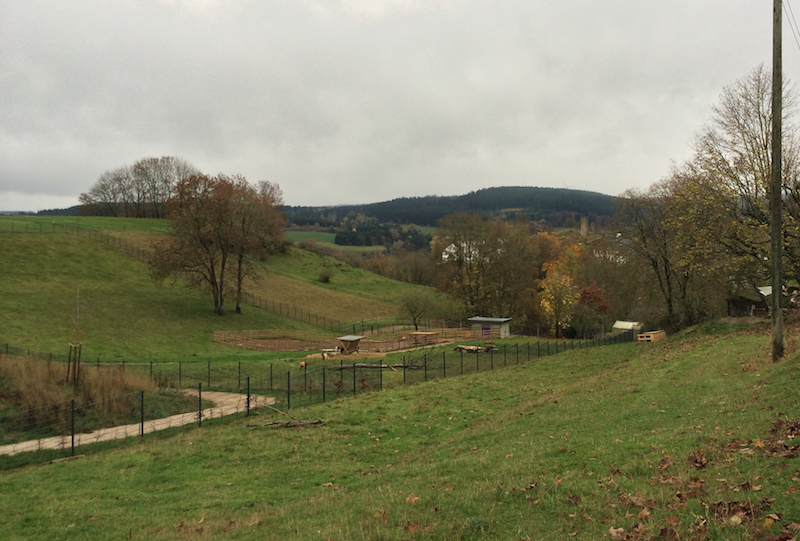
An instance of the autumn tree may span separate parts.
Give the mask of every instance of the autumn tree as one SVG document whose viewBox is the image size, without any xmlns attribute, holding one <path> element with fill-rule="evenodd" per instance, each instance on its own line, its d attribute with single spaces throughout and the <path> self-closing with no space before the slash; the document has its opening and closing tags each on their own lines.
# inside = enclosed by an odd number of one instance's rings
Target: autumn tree
<svg viewBox="0 0 800 541">
<path fill-rule="evenodd" d="M 562 253 L 558 260 L 544 263 L 545 277 L 541 284 L 541 291 L 539 295 L 540 305 L 544 313 L 546 321 L 557 338 L 562 336 L 562 331 L 571 319 L 574 307 L 577 301 L 578 297 L 574 281 L 580 265 L 580 255 L 577 246 L 569 246 Z"/>
<path fill-rule="evenodd" d="M 519 324 L 526 318 L 526 302 L 534 288 L 538 272 L 531 237 L 526 228 L 521 224 L 482 220 L 480 216 L 464 213 L 458 213 L 446 217 L 440 221 L 439 232 L 431 243 L 431 255 L 437 266 L 439 288 L 457 298 L 460 302 L 465 315 L 510 316 Z"/>
<path fill-rule="evenodd" d="M 283 205 L 282 192 L 278 185 L 265 181 L 260 181 L 256 187 L 251 186 L 244 177 L 237 175 L 231 179 L 234 183 L 232 214 L 236 262 L 236 313 L 241 313 L 241 304 L 243 292 L 243 283 L 246 278 L 256 279 L 256 263 L 280 249 L 283 238 L 283 229 L 286 221 L 278 209 Z"/>
<path fill-rule="evenodd" d="M 611 308 L 610 303 L 596 283 L 594 283 L 578 290 L 577 304 L 574 311 L 572 319 L 572 326 L 578 333 L 582 337 L 586 338 L 604 330 L 603 317 Z"/>
<path fill-rule="evenodd" d="M 744 256 L 763 268 L 762 274 L 769 277 L 769 201 L 771 165 L 772 76 L 762 65 L 723 90 L 719 103 L 712 109 L 712 117 L 695 139 L 695 155 L 686 165 L 694 170 L 697 176 L 709 179 L 708 187 L 726 209 L 726 220 L 735 225 L 724 239 L 729 250 L 736 256 Z M 783 90 L 782 147 L 782 183 L 783 187 L 785 267 L 787 273 L 800 278 L 800 147 L 797 135 L 798 125 L 794 118 L 798 100 L 797 91 L 786 83 Z"/>
<path fill-rule="evenodd" d="M 280 202 L 280 192 L 276 185 L 264 184 L 252 189 L 241 176 L 229 177 L 221 174 L 214 177 L 202 174 L 196 174 L 178 182 L 167 204 L 173 231 L 170 240 L 154 245 L 153 277 L 159 281 L 177 273 L 185 277 L 190 285 L 209 290 L 214 302 L 214 311 L 220 315 L 224 314 L 226 294 L 230 288 L 228 280 L 233 268 L 238 310 L 242 284 L 245 277 L 252 274 L 252 263 L 279 234 L 280 217 L 276 216 L 275 206 Z"/>
</svg>

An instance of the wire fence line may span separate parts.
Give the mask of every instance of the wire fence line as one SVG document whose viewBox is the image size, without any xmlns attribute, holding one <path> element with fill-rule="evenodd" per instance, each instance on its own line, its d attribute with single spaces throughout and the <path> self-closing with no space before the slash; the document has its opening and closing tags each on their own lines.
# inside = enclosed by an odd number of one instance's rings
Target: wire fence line
<svg viewBox="0 0 800 541">
<path fill-rule="evenodd" d="M 160 393 L 192 392 L 198 401 L 195 410 L 156 419 L 148 408 L 154 393 L 120 396 L 112 400 L 126 401 L 122 417 L 128 420 L 118 427 L 98 426 L 98 409 L 108 408 L 108 404 L 76 405 L 74 401 L 45 406 L 51 410 L 69 411 L 57 422 L 41 420 L 44 416 L 35 411 L 8 411 L 0 413 L 0 424 L 5 430 L 0 444 L 0 467 L 5 457 L 23 454 L 13 462 L 11 467 L 37 460 L 48 460 L 75 454 L 75 447 L 135 436 L 142 437 L 149 432 L 197 423 L 200 427 L 204 420 L 240 413 L 248 415 L 252 409 L 269 405 L 282 410 L 289 410 L 350 396 L 434 380 L 485 372 L 530 362 L 570 350 L 577 350 L 635 341 L 634 332 L 628 331 L 619 335 L 593 340 L 519 342 L 453 350 L 426 348 L 410 352 L 392 363 L 386 363 L 384 359 L 370 359 L 366 362 L 356 362 L 341 356 L 334 362 L 295 360 L 268 364 L 262 361 L 240 361 L 236 363 L 188 362 L 89 362 L 83 369 L 121 369 L 147 375 L 158 387 Z M 4 344 L 0 352 L 9 355 L 31 355 L 30 351 Z M 47 353 L 37 357 L 55 360 L 67 358 Z M 204 405 L 203 398 L 214 401 L 214 407 Z"/>
</svg>

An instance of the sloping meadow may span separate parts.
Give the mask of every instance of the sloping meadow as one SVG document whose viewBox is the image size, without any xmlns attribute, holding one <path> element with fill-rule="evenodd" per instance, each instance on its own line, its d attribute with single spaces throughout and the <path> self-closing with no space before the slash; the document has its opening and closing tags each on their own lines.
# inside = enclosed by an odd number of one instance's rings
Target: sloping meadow
<svg viewBox="0 0 800 541">
<path fill-rule="evenodd" d="M 339 400 L 290 412 L 298 419 L 328 421 L 318 428 L 274 429 L 257 425 L 282 414 L 270 411 L 236 421 L 184 431 L 170 437 L 146 437 L 141 442 L 64 463 L 34 466 L 0 474 L 0 522 L 5 538 L 136 539 L 571 539 L 793 539 L 800 522 L 800 463 L 796 457 L 799 441 L 798 356 L 771 364 L 765 329 L 717 334 L 692 333 L 655 344 L 628 344 L 568 352 L 527 364 Z"/>
</svg>

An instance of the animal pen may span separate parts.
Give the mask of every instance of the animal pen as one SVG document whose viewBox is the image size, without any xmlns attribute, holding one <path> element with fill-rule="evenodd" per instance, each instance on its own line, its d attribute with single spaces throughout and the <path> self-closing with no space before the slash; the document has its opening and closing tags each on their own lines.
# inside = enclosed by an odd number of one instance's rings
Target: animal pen
<svg viewBox="0 0 800 541">
<path fill-rule="evenodd" d="M 272 329 L 267 330 L 233 331 L 217 331 L 213 333 L 213 342 L 258 351 L 340 351 L 344 349 L 344 353 L 353 352 L 342 342 L 343 336 L 329 335 L 301 331 Z M 422 343 L 413 332 L 380 333 L 360 338 L 357 345 L 357 351 L 371 353 L 383 353 L 407 349 L 417 346 L 443 344 L 464 340 L 472 340 L 481 338 L 468 329 L 442 329 L 436 332 L 427 333 Z"/>
</svg>

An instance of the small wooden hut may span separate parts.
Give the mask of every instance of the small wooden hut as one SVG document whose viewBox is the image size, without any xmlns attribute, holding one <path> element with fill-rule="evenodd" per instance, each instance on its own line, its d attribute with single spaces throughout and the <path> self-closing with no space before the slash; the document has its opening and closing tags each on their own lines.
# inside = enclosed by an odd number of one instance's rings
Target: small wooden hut
<svg viewBox="0 0 800 541">
<path fill-rule="evenodd" d="M 336 338 L 340 343 L 339 351 L 343 354 L 349 354 L 358 352 L 359 348 L 359 343 L 365 337 L 360 335 L 347 335 Z"/>
</svg>

